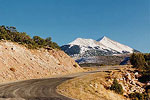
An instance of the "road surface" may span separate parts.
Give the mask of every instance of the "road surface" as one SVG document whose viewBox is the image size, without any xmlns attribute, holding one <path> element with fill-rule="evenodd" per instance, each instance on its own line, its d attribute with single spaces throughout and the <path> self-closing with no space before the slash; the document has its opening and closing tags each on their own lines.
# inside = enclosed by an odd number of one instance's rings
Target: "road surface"
<svg viewBox="0 0 150 100">
<path fill-rule="evenodd" d="M 112 67 L 98 68 L 100 69 L 96 71 L 84 72 L 68 75 L 61 77 L 51 78 L 39 79 L 35 79 L 23 81 L 11 83 L 0 85 L 0 100 L 73 100 L 73 99 L 66 97 L 57 93 L 56 91 L 56 87 L 65 81 L 71 79 L 75 77 L 79 77 L 85 75 L 102 71 L 107 71 L 113 69 L 118 69 L 119 67 L 119 66 L 117 67 Z"/>
</svg>

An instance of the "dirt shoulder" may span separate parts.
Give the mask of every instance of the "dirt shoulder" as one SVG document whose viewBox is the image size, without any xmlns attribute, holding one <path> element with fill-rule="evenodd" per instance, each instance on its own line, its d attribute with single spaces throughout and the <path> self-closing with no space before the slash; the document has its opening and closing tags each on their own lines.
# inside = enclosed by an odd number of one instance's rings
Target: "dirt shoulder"
<svg viewBox="0 0 150 100">
<path fill-rule="evenodd" d="M 106 86 L 107 82 L 106 81 L 106 77 L 107 77 L 111 74 L 107 72 L 99 72 L 97 73 L 90 74 L 83 76 L 79 77 L 66 81 L 57 87 L 57 92 L 68 97 L 69 97 L 81 100 L 127 100 L 126 98 L 120 95 L 113 92 L 113 91 L 108 90 L 103 86 Z"/>
</svg>

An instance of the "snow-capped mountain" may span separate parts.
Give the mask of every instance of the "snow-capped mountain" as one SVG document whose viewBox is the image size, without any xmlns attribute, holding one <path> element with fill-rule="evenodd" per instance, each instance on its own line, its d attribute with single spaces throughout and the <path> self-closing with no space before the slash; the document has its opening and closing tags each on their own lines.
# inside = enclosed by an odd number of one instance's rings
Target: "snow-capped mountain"
<svg viewBox="0 0 150 100">
<path fill-rule="evenodd" d="M 104 36 L 103 38 L 97 40 L 98 42 L 108 47 L 109 48 L 110 48 L 119 52 L 120 53 L 125 53 L 126 52 L 131 53 L 135 52 L 133 51 L 135 50 L 130 47 L 119 43 L 108 38 Z"/>
<path fill-rule="evenodd" d="M 122 44 L 118 42 L 112 40 L 105 36 L 97 40 L 89 39 L 78 38 L 76 39 L 72 42 L 67 45 L 64 45 L 60 48 L 64 51 L 69 55 L 76 58 L 77 56 L 77 59 L 85 57 L 89 57 L 107 55 L 114 55 L 121 54 L 132 53 L 137 50 L 135 50 L 132 48 L 128 46 Z"/>
</svg>

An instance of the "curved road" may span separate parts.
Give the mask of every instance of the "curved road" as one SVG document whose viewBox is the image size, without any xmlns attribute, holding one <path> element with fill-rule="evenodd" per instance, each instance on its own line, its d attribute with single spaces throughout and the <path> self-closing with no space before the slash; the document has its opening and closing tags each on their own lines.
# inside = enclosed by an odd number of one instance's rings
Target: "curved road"
<svg viewBox="0 0 150 100">
<path fill-rule="evenodd" d="M 23 81 L 11 83 L 0 85 L 0 100 L 72 100 L 72 99 L 61 95 L 56 92 L 56 87 L 60 84 L 67 80 L 72 79 L 72 78 L 81 76 L 86 75 L 91 73 L 95 73 L 97 72 L 110 70 L 112 69 L 112 67 L 100 68 L 99 69 L 98 71 L 94 71 L 78 73 L 64 76 L 62 77 L 51 78 L 43 79 L 35 79 Z M 113 68 L 114 69 L 118 69 L 118 67 L 113 67 Z"/>
</svg>

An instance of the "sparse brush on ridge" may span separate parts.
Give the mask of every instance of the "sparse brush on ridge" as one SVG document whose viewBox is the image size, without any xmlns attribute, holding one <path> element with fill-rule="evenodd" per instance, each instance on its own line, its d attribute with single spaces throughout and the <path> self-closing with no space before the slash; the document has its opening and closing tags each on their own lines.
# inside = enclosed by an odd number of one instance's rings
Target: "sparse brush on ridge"
<svg viewBox="0 0 150 100">
<path fill-rule="evenodd" d="M 123 94 L 123 89 L 121 85 L 122 84 L 119 84 L 116 78 L 115 78 L 112 85 L 111 84 L 110 90 L 112 90 L 119 94 Z"/>
<path fill-rule="evenodd" d="M 134 92 L 136 93 L 131 93 L 129 96 L 131 100 L 149 100 L 149 98 L 147 94 L 145 93 L 140 93 Z"/>
<path fill-rule="evenodd" d="M 141 53 L 133 53 L 130 58 L 130 61 L 133 66 L 133 67 L 143 70 L 141 69 L 145 69 L 145 66 L 146 62 L 143 54 Z"/>
<path fill-rule="evenodd" d="M 149 70 L 150 66 L 150 54 L 134 53 L 133 53 L 130 58 L 130 61 L 133 66 L 134 67 L 139 69 L 140 70 Z"/>
<path fill-rule="evenodd" d="M 29 48 L 30 49 L 45 48 L 47 47 L 60 49 L 60 48 L 57 44 L 57 43 L 51 41 L 51 37 L 49 37 L 45 39 L 42 38 L 38 36 L 35 36 L 32 38 L 24 32 L 18 32 L 15 27 L 1 26 L 0 27 L 0 40 L 9 40 L 13 42 L 18 42 L 16 43 L 22 44 Z"/>
<path fill-rule="evenodd" d="M 135 53 L 133 53 L 130 58 L 130 61 L 134 68 L 137 68 L 139 72 L 139 73 L 143 76 L 139 77 L 139 81 L 144 83 L 150 81 L 150 62 L 149 64 L 150 60 L 150 54 Z"/>
<path fill-rule="evenodd" d="M 145 83 L 150 82 L 150 54 L 135 53 L 133 53 L 130 58 L 130 61 L 134 68 L 137 68 L 139 72 L 141 75 L 142 76 L 138 77 L 138 80 L 143 83 Z M 150 86 L 147 85 L 145 89 L 146 92 L 141 94 L 142 93 L 134 93 L 130 94 L 130 98 L 134 100 L 149 100 L 148 93 L 150 93 Z"/>
</svg>

